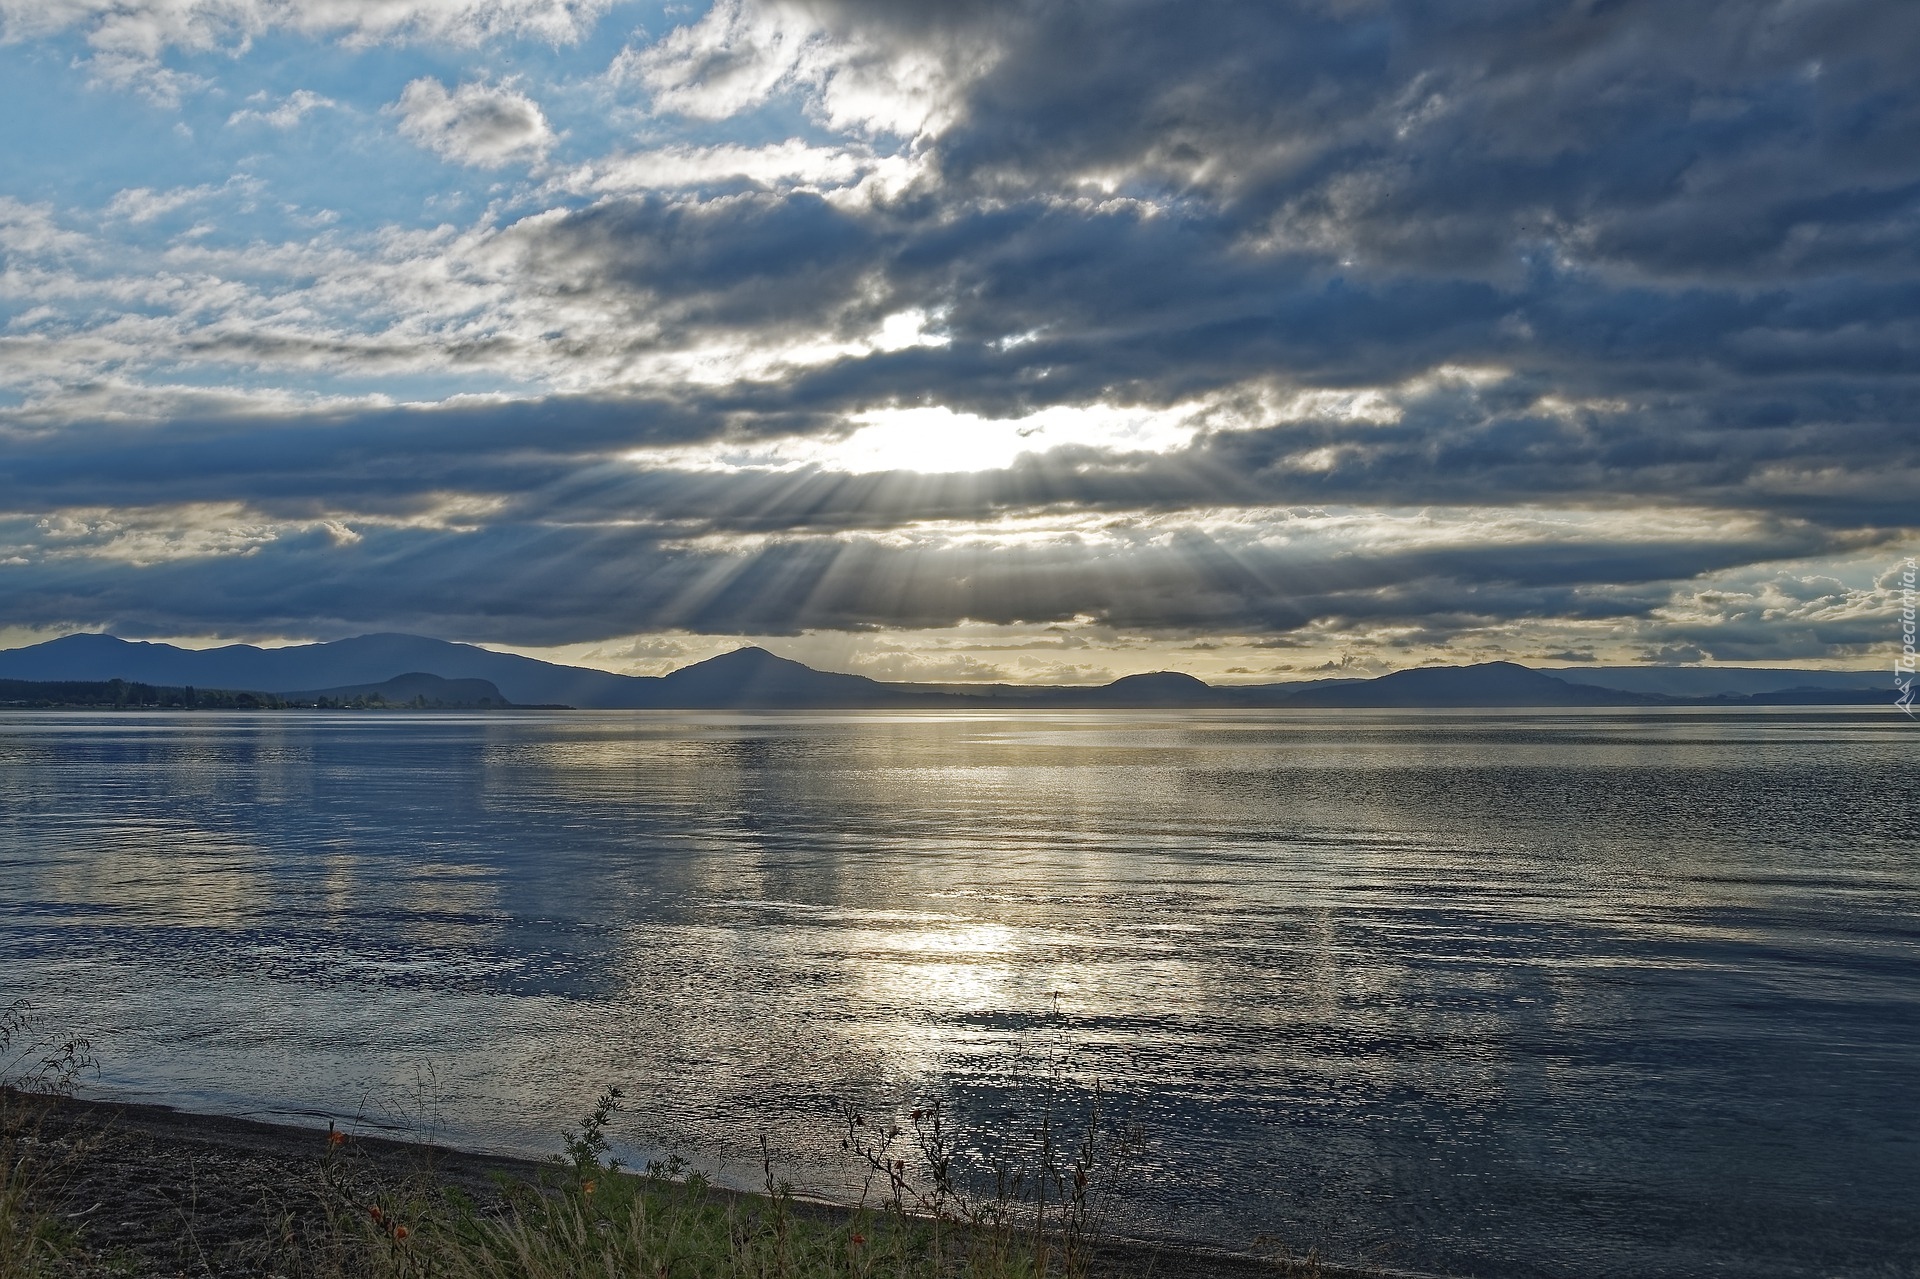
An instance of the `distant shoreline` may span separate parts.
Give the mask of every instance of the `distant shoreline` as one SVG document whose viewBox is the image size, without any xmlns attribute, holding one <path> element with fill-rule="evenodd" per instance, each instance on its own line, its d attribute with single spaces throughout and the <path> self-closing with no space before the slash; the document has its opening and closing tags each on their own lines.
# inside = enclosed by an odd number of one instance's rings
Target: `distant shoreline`
<svg viewBox="0 0 1920 1279">
<path fill-rule="evenodd" d="M 478 679 L 450 679 L 412 671 L 377 684 L 341 687 L 307 692 L 267 692 L 247 689 L 162 685 L 125 679 L 40 681 L 0 679 L 0 708 L 57 710 L 162 711 L 232 710 L 243 711 L 325 710 L 574 710 L 566 704 L 518 704 L 506 699 L 492 682 Z"/>
<path fill-rule="evenodd" d="M 511 703 L 491 706 L 439 705 L 414 706 L 406 703 L 375 705 L 256 704 L 252 705 L 177 705 L 90 703 L 68 702 L 61 703 L 0 700 L 0 711 L 26 711 L 72 713 L 138 714 L 184 714 L 223 713 L 271 714 L 295 712 L 442 713 L 484 713 L 534 711 L 575 711 L 582 708 L 565 705 L 530 705 Z"/>
<path fill-rule="evenodd" d="M 994 712 L 1095 710 L 1166 711 L 1417 709 L 1500 710 L 1528 709 L 1833 708 L 1896 707 L 1891 690 L 1796 688 L 1769 693 L 1696 697 L 1638 694 L 1567 683 L 1524 669 L 1439 668 L 1306 688 L 1289 697 L 1243 695 L 1231 686 L 1210 686 L 1185 676 L 1131 677 L 1106 686 L 1036 688 L 1017 696 L 992 685 L 975 694 L 905 685 L 874 685 L 881 693 L 841 683 L 855 677 L 826 675 L 799 667 L 826 685 L 764 689 L 749 680 L 698 696 L 672 697 L 646 705 L 583 707 L 557 702 L 513 702 L 492 681 L 410 672 L 376 684 L 282 693 L 226 688 L 160 685 L 122 679 L 43 681 L 0 679 L 0 709 L 64 711 L 515 711 L 620 710 L 770 712 L 900 711 Z"/>
<path fill-rule="evenodd" d="M 1341 712 L 1396 713 L 1456 712 L 1461 714 L 1568 713 L 1604 713 L 1638 716 L 1718 711 L 1781 715 L 1819 713 L 1906 722 L 1894 702 L 1877 700 L 1784 702 L 1720 700 L 1676 701 L 1612 706 L 1498 705 L 1398 706 L 1246 705 L 1058 705 L 987 702 L 977 705 L 672 706 L 613 708 L 512 704 L 491 706 L 433 705 L 318 706 L 302 704 L 239 706 L 181 706 L 0 702 L 0 713 L 193 716 L 206 715 L 368 714 L 377 717 L 403 717 L 410 714 L 473 715 L 570 712 L 590 716 L 672 715 L 949 715 L 957 717 L 1083 714 L 1196 715 L 1329 715 Z"/>
</svg>

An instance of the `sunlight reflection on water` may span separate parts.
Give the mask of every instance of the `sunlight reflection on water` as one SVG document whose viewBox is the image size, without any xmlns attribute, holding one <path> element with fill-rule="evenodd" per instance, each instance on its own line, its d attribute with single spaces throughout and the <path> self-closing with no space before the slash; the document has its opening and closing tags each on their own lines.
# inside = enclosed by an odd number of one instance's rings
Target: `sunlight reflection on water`
<svg viewBox="0 0 1920 1279">
<path fill-rule="evenodd" d="M 1908 1210 L 1920 1192 L 1920 863 L 1912 732 L 1888 717 L 1853 714 L 1334 714 L 720 717 L 688 714 L 0 716 L 0 995 L 25 994 L 104 1045 L 103 1091 L 213 1109 L 288 1114 L 403 1110 L 416 1069 L 431 1064 L 453 1140 L 541 1152 L 605 1082 L 628 1087 L 635 1150 L 674 1144 L 726 1173 L 749 1169 L 764 1131 L 800 1182 L 831 1191 L 849 1184 L 832 1119 L 837 1098 L 903 1106 L 938 1092 L 981 1124 L 1021 1105 L 1049 1051 L 1148 1128 L 1152 1145 L 1129 1220 L 1161 1233 L 1244 1246 L 1256 1233 L 1420 1267 L 1492 1274 L 1913 1274 L 1920 1236 Z"/>
</svg>

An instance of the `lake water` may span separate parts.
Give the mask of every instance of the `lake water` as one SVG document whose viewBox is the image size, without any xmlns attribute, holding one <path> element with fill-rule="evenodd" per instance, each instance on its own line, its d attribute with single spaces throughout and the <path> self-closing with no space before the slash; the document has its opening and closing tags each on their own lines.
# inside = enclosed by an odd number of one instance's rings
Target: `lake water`
<svg viewBox="0 0 1920 1279">
<path fill-rule="evenodd" d="M 853 1183 L 836 1111 L 848 1100 L 879 1114 L 940 1098 L 983 1141 L 1100 1084 L 1108 1116 L 1144 1128 L 1123 1220 L 1136 1232 L 1246 1247 L 1258 1236 L 1422 1271 L 1496 1275 L 1907 1276 L 1920 1269 L 1920 734 L 1888 713 L 1627 712 L 1453 713 L 1329 711 L 1237 714 L 828 715 L 566 714 L 0 715 L 0 997 L 30 996 L 55 1026 L 93 1034 L 104 1064 L 95 1092 L 234 1113 L 415 1123 L 460 1144 L 544 1153 L 608 1082 L 628 1090 L 619 1136 L 635 1158 L 671 1145 L 726 1178 L 756 1179 L 761 1135 L 797 1185 L 843 1195 Z"/>
</svg>

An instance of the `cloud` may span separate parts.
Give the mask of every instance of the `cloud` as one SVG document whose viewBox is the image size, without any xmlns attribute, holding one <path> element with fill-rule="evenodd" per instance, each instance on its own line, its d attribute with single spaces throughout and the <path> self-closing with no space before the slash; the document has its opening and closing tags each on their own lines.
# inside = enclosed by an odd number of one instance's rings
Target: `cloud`
<svg viewBox="0 0 1920 1279">
<path fill-rule="evenodd" d="M 1825 6 L 1721 0 L 1683 6 L 1552 4 L 1515 0 L 1465 10 L 1404 3 L 1226 4 L 1196 23 L 1181 5 L 876 4 L 869 0 L 730 0 L 625 59 L 661 108 L 704 118 L 738 115 L 784 93 L 810 103 L 825 124 L 928 135 L 947 180 L 993 191 L 1121 190 L 1218 207 L 1250 243 L 1385 264 L 1474 271 L 1513 270 L 1521 253 L 1685 275 L 1746 273 L 1758 262 L 1782 270 L 1890 254 L 1912 259 L 1911 147 L 1920 133 L 1920 109 L 1902 87 L 1911 55 L 1920 49 L 1920 18 L 1911 7 L 1871 0 Z"/>
<path fill-rule="evenodd" d="M 1678 516 L 1657 523 L 1566 515 L 1301 513 L 1287 520 L 1043 522 L 847 538 L 689 539 L 636 524 L 532 523 L 438 516 L 352 520 L 353 539 L 339 536 L 340 520 L 264 520 L 256 513 L 208 506 L 137 514 L 96 508 L 23 536 L 0 577 L 23 625 L 51 616 L 99 618 L 140 630 L 179 630 L 190 616 L 219 625 L 369 627 L 380 624 L 521 643 L 567 643 L 664 628 L 723 634 L 994 625 L 1095 624 L 1126 633 L 1414 634 L 1430 646 L 1531 621 L 1531 630 L 1683 636 L 1716 655 L 1801 649 L 1816 635 L 1824 649 L 1862 650 L 1883 637 L 1885 596 L 1866 583 L 1827 583 L 1809 599 L 1743 567 L 1836 546 L 1804 525 Z M 1746 574 L 1757 602 L 1672 583 L 1729 573 Z M 1793 623 L 1771 634 L 1758 614 L 1770 598 L 1791 601 Z"/>
<path fill-rule="evenodd" d="M 1000 53 L 998 34 L 976 22 L 971 6 L 902 5 L 898 13 L 849 11 L 846 7 L 746 0 L 718 0 L 698 22 L 677 28 L 653 45 L 624 51 L 609 70 L 614 80 L 633 79 L 649 89 L 655 109 L 701 119 L 722 119 L 753 109 L 784 91 L 802 95 L 821 121 L 835 128 L 907 138 L 935 136 L 953 124 L 959 94 L 970 77 L 977 77 Z"/>
<path fill-rule="evenodd" d="M 186 96 L 214 88 L 214 80 L 165 65 L 169 53 L 246 52 L 256 40 L 282 31 L 309 38 L 333 38 L 350 47 L 416 42 L 466 48 L 501 38 L 536 39 L 555 46 L 577 42 L 617 0 L 384 0 L 380 3 L 341 3 L 337 0 L 0 0 L 0 44 L 80 33 L 91 54 L 83 62 L 94 84 L 139 92 L 160 106 L 175 107 Z"/>
<path fill-rule="evenodd" d="M 10 42 L 44 37 L 70 30 L 81 30 L 94 49 L 119 57 L 152 61 L 169 49 L 206 50 L 246 42 L 279 28 L 310 36 L 340 36 L 358 44 L 401 39 L 469 43 L 504 35 L 527 36 L 558 43 L 576 40 L 615 0 L 388 0 L 379 4 L 342 4 L 334 0 L 0 0 L 0 38 Z"/>
<path fill-rule="evenodd" d="M 160 191 L 145 187 L 120 190 L 107 204 L 105 212 L 108 217 L 121 218 L 134 223 L 145 223 L 178 209 L 210 198 L 222 189 L 212 185 L 201 186 Z"/>
<path fill-rule="evenodd" d="M 843 187 L 886 164 L 883 158 L 847 148 L 817 147 L 795 138 L 778 143 L 752 147 L 732 144 L 669 147 L 611 157 L 581 169 L 564 180 L 566 188 L 583 191 L 626 193 L 744 182 L 769 187 L 800 185 L 811 187 Z"/>
<path fill-rule="evenodd" d="M 311 112 L 321 109 L 337 109 L 340 104 L 334 100 L 305 89 L 297 89 L 271 108 L 264 106 L 270 96 L 262 92 L 251 96 L 248 101 L 260 102 L 261 106 L 234 111 L 228 118 L 227 123 L 229 127 L 255 122 L 277 129 L 290 129 L 296 126 Z"/>
<path fill-rule="evenodd" d="M 452 161 L 476 167 L 495 168 L 512 163 L 529 163 L 541 160 L 556 138 L 538 104 L 511 86 L 469 82 L 450 92 L 436 79 L 425 77 L 410 82 L 391 109 L 399 115 L 402 135 Z"/>
</svg>

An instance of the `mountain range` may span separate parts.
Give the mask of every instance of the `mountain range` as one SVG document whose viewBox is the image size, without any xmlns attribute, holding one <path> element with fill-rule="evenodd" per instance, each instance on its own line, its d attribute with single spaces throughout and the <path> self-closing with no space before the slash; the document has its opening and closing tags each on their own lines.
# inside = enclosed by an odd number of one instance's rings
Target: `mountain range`
<svg viewBox="0 0 1920 1279">
<path fill-rule="evenodd" d="M 571 667 L 420 636 L 384 634 L 277 648 L 236 645 L 199 650 L 97 634 L 78 634 L 0 653 L 0 679 L 47 681 L 127 680 L 156 685 L 248 690 L 297 700 L 398 687 L 395 681 L 485 681 L 462 686 L 457 700 L 443 690 L 444 704 L 475 704 L 496 698 L 520 705 L 560 705 L 591 709 L 863 709 L 1069 708 L 1650 706 L 1707 702 L 1769 704 L 1891 702 L 1890 681 L 1880 672 L 1678 667 L 1579 667 L 1542 671 L 1507 662 L 1409 669 L 1371 679 L 1335 678 L 1260 685 L 1213 686 L 1177 671 L 1132 675 L 1102 686 L 948 685 L 884 683 L 861 676 L 820 671 L 757 648 L 744 648 L 655 678 Z"/>
</svg>

